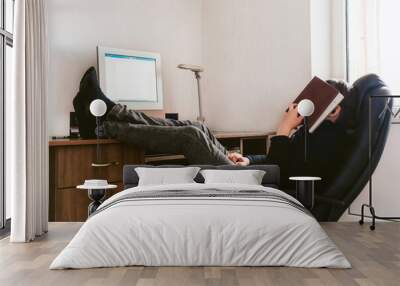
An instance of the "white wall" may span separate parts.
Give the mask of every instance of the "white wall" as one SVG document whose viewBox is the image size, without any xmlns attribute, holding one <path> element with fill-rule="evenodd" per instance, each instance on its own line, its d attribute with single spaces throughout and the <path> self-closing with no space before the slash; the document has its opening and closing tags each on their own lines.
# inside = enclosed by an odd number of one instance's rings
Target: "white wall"
<svg viewBox="0 0 400 286">
<path fill-rule="evenodd" d="M 116 1 L 108 0 L 48 0 L 50 64 L 49 91 L 49 135 L 67 135 L 69 131 L 69 112 L 73 111 L 72 100 L 77 93 L 80 79 L 87 68 L 96 64 L 96 46 L 100 45 L 121 48 L 160 52 L 162 56 L 162 66 L 165 108 L 165 112 L 179 112 L 181 117 L 192 119 L 196 117 L 196 99 L 194 95 L 194 85 L 192 73 L 179 70 L 175 67 L 180 63 L 201 63 L 201 34 L 202 0 L 120 0 Z"/>
<path fill-rule="evenodd" d="M 311 77 L 310 46 L 310 12 L 308 0 L 255 0 L 251 1 L 233 0 L 203 0 L 203 62 L 205 66 L 204 81 L 204 91 L 205 115 L 208 123 L 212 129 L 221 130 L 274 130 L 289 101 L 296 97 L 301 89 Z"/>
<path fill-rule="evenodd" d="M 163 78 L 165 101 L 165 112 L 179 112 L 182 119 L 192 119 L 196 117 L 197 105 L 195 98 L 195 84 L 191 73 L 176 69 L 176 65 L 180 63 L 204 64 L 205 70 L 202 83 L 204 95 L 204 113 L 211 128 L 221 130 L 273 130 L 288 102 L 295 97 L 311 76 L 310 31 L 310 17 L 309 0 L 290 1 L 260 0 L 249 1 L 231 0 L 169 0 L 133 1 L 125 0 L 115 1 L 110 5 L 111 0 L 89 0 L 81 1 L 51 0 L 48 5 L 49 19 L 50 58 L 49 99 L 49 135 L 68 135 L 68 113 L 73 110 L 72 100 L 78 89 L 79 81 L 86 68 L 96 64 L 96 46 L 100 45 L 131 49 L 154 51 L 161 53 L 163 61 Z M 242 113 L 248 111 L 251 116 Z"/>
<path fill-rule="evenodd" d="M 330 0 L 310 0 L 310 18 L 311 40 L 311 65 L 312 75 L 315 75 L 325 80 L 331 78 L 331 45 L 332 47 L 331 38 L 331 20 L 332 12 Z"/>
<path fill-rule="evenodd" d="M 346 39 L 345 35 L 346 31 L 346 15 L 345 10 L 346 4 L 345 0 L 336 0 L 331 2 L 331 13 L 330 24 L 331 28 L 330 31 L 331 35 L 330 39 L 331 45 L 331 78 L 342 79 L 346 79 Z"/>
</svg>

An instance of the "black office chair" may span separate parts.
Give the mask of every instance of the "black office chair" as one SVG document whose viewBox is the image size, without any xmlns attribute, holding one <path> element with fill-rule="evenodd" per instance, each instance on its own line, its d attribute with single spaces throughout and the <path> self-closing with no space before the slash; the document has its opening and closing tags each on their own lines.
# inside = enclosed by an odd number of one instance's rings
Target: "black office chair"
<svg viewBox="0 0 400 286">
<path fill-rule="evenodd" d="M 323 190 L 317 190 L 315 206 L 312 212 L 319 221 L 337 221 L 366 185 L 369 179 L 369 166 L 368 162 L 369 146 L 369 99 L 370 95 L 377 96 L 385 96 L 391 94 L 381 79 L 376 74 L 370 74 L 361 78 L 355 82 L 349 91 L 349 96 L 353 96 L 355 107 L 355 113 L 353 117 L 354 122 L 348 129 L 350 143 L 346 155 L 346 159 L 337 169 L 334 180 L 326 185 Z M 371 105 L 372 147 L 372 170 L 375 170 L 383 152 L 386 142 L 391 122 L 391 114 L 392 100 L 385 98 L 374 98 Z"/>
</svg>

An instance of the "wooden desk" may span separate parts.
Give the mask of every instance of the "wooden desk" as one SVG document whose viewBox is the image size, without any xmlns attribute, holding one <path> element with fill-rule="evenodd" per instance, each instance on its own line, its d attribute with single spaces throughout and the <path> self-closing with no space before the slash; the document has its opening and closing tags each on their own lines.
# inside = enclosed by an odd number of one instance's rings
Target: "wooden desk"
<svg viewBox="0 0 400 286">
<path fill-rule="evenodd" d="M 270 136 L 276 134 L 273 132 L 231 132 L 217 131 L 213 131 L 213 133 L 218 140 L 229 150 L 233 147 L 232 144 L 239 144 L 236 149 L 240 153 L 244 155 L 253 154 L 266 154 L 268 150 L 269 144 L 269 140 Z"/>
<path fill-rule="evenodd" d="M 185 159 L 183 155 L 164 155 L 144 156 L 144 152 L 131 145 L 124 144 L 116 140 L 110 139 L 103 139 L 99 140 L 103 162 L 112 162 L 111 166 L 103 167 L 93 167 L 91 164 L 95 162 L 96 154 L 96 139 L 85 140 L 81 139 L 61 139 L 49 141 L 49 221 L 85 221 L 87 217 L 87 207 L 90 201 L 86 193 L 76 189 L 76 186 L 83 183 L 85 179 L 107 179 L 109 183 L 118 185 L 117 190 L 108 192 L 108 197 L 113 194 L 122 190 L 122 169 L 124 164 L 141 164 L 146 163 L 150 164 L 183 163 Z M 268 149 L 269 136 L 273 134 L 269 132 L 215 132 L 215 135 L 228 150 L 235 148 L 243 154 L 265 154 Z"/>
<path fill-rule="evenodd" d="M 102 162 L 110 162 L 111 166 L 101 167 L 93 167 L 92 163 L 96 161 L 96 140 L 71 139 L 49 140 L 49 221 L 85 221 L 87 217 L 87 207 L 90 202 L 87 193 L 76 189 L 76 186 L 82 184 L 85 179 L 107 179 L 109 183 L 118 185 L 118 189 L 108 192 L 108 196 L 122 190 L 122 169 L 124 164 L 140 164 L 144 163 L 144 152 L 133 146 L 121 143 L 117 140 L 105 139 L 99 140 Z"/>
<path fill-rule="evenodd" d="M 275 134 L 275 132 L 249 132 L 245 131 L 241 132 L 237 132 L 219 131 L 212 131 L 212 132 L 217 139 L 232 138 L 263 138 L 268 137 Z"/>
</svg>

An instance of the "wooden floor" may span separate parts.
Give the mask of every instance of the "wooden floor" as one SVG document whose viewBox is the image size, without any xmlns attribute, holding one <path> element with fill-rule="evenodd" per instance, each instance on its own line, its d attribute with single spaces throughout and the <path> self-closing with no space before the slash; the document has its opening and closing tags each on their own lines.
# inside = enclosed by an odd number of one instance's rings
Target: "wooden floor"
<svg viewBox="0 0 400 286">
<path fill-rule="evenodd" d="M 394 223 L 379 223 L 375 232 L 369 230 L 368 225 L 360 226 L 355 223 L 333 223 L 323 224 L 324 228 L 354 266 L 349 270 L 327 269 L 310 269 L 279 267 L 134 267 L 80 270 L 48 270 L 48 266 L 54 258 L 58 254 L 80 227 L 81 223 L 51 223 L 49 234 L 29 244 L 10 244 L 7 238 L 0 241 L 0 286 L 35 285 L 69 286 L 82 285 L 165 285 L 169 286 L 190 285 L 254 285 L 258 286 L 265 285 L 368 285 L 400 285 L 400 224 Z"/>
</svg>

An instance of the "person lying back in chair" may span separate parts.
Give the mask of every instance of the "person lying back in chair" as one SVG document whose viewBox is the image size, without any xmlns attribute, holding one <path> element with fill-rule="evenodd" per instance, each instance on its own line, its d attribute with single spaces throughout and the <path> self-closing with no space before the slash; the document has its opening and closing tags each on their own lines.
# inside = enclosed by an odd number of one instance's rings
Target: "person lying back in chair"
<svg viewBox="0 0 400 286">
<path fill-rule="evenodd" d="M 89 107 L 91 102 L 96 99 L 102 99 L 107 104 L 107 112 L 102 121 L 104 137 L 115 138 L 123 142 L 130 143 L 149 151 L 160 153 L 183 154 L 189 164 L 212 164 L 216 165 L 227 164 L 243 165 L 272 163 L 280 165 L 283 187 L 288 176 L 310 174 L 328 179 L 332 166 L 337 166 L 336 162 L 340 162 L 341 156 L 345 150 L 345 129 L 343 125 L 347 118 L 346 114 L 351 114 L 351 110 L 346 107 L 348 88 L 343 82 L 327 81 L 336 87 L 345 97 L 342 102 L 310 137 L 310 147 L 309 168 L 303 165 L 304 148 L 301 128 L 291 136 L 291 134 L 302 122 L 303 118 L 298 116 L 296 105 L 292 104 L 284 116 L 277 130 L 277 135 L 271 139 L 271 146 L 268 155 L 255 155 L 245 157 L 237 153 L 228 153 L 224 146 L 217 140 L 207 126 L 199 122 L 156 118 L 133 110 L 128 110 L 126 106 L 114 103 L 104 95 L 99 86 L 95 69 L 92 67 L 86 72 L 81 81 L 79 91 L 73 102 L 78 119 L 81 136 L 86 139 L 95 137 L 96 122 L 94 117 L 90 114 Z"/>
</svg>

